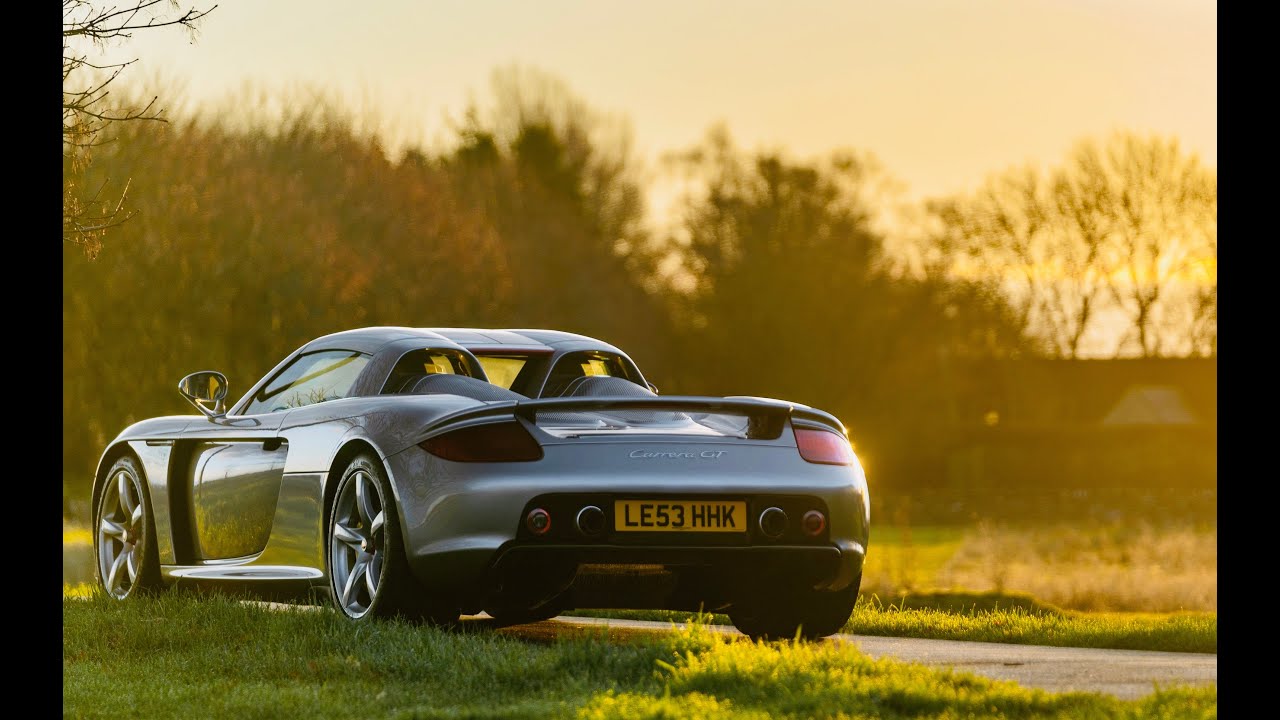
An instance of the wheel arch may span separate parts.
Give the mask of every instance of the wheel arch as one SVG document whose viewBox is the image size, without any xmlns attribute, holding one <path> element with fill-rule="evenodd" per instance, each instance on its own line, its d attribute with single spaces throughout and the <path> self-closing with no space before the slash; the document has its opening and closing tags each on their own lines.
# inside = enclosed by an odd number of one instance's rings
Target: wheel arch
<svg viewBox="0 0 1280 720">
<path fill-rule="evenodd" d="M 326 473 L 322 495 L 322 542 L 327 543 L 333 498 L 346 466 L 357 456 L 363 453 L 367 453 L 377 460 L 390 480 L 389 472 L 381 454 L 376 446 L 367 438 L 360 436 L 352 436 L 344 439 L 334 456 Z"/>
</svg>

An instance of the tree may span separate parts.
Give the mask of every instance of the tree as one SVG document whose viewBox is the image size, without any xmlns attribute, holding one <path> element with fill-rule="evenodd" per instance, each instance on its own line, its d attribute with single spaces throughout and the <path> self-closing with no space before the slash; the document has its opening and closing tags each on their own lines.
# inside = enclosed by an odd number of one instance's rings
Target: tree
<svg viewBox="0 0 1280 720">
<path fill-rule="evenodd" d="M 1171 351 L 1189 353 L 1205 341 L 1216 345 L 1216 267 L 1210 275 L 1192 276 L 1209 256 L 1216 260 L 1217 176 L 1200 164 L 1198 157 L 1181 153 L 1177 140 L 1117 134 L 1104 148 L 1089 140 L 1080 144 L 1062 175 L 1066 190 L 1059 195 L 1069 199 L 1082 184 L 1096 187 L 1098 224 L 1110 225 L 1110 262 L 1115 269 L 1107 275 L 1111 298 L 1128 317 L 1131 325 L 1122 341 L 1144 357 L 1160 356 Z M 1187 321 L 1178 322 L 1178 306 L 1187 307 Z M 1204 336 L 1212 328 L 1212 341 Z"/>
<path fill-rule="evenodd" d="M 1103 348 L 1104 321 L 1122 326 L 1110 341 L 1111 352 L 1151 357 L 1173 353 L 1211 353 L 1216 343 L 1216 175 L 1179 149 L 1176 140 L 1117 133 L 1105 143 L 1089 140 L 1078 143 L 1062 165 L 1045 173 L 1033 167 L 1016 168 L 990 177 L 977 192 L 928 203 L 938 227 L 931 239 L 935 251 L 946 257 L 951 274 L 994 281 L 1008 297 L 1024 330 L 1040 337 L 1051 356 L 1071 358 Z"/>
<path fill-rule="evenodd" d="M 138 120 L 162 120 L 162 110 L 155 109 L 155 96 L 143 106 L 118 105 L 109 101 L 112 83 L 136 60 L 99 64 L 90 59 L 89 49 L 103 50 L 109 44 L 132 37 L 133 31 L 174 26 L 181 26 L 194 34 L 198 22 L 214 9 L 198 10 L 193 7 L 181 12 L 177 0 L 134 0 L 127 6 L 96 7 L 85 0 L 63 0 L 64 13 L 63 36 L 63 241 L 81 246 L 91 257 L 100 250 L 102 238 L 107 230 L 133 216 L 123 208 L 128 192 L 128 181 L 119 193 L 108 192 L 104 182 L 95 189 L 83 185 L 83 174 L 91 160 L 91 149 L 110 140 L 103 132 L 111 123 Z"/>
<path fill-rule="evenodd" d="M 1064 233 L 1068 218 L 1057 213 L 1072 211 L 1065 203 L 1060 208 L 1053 184 L 1030 166 L 992 177 L 972 196 L 929 202 L 929 209 L 940 222 L 941 230 L 932 238 L 956 276 L 992 283 L 1008 295 L 1020 331 L 1041 336 L 1052 355 L 1075 358 L 1106 291 L 1104 280 L 1094 272 L 1101 249 L 1100 233 L 1091 223 L 1088 208 L 1078 207 L 1079 233 Z"/>
<path fill-rule="evenodd" d="M 646 282 L 653 274 L 646 251 L 651 242 L 644 224 L 643 195 L 625 121 L 593 110 L 555 77 L 530 68 L 508 67 L 496 70 L 492 79 L 493 100 L 487 107 L 470 109 L 459 129 L 459 144 L 439 163 L 454 182 L 457 196 L 492 223 L 511 272 L 507 309 L 489 319 L 489 323 L 555 327 L 595 335 L 636 352 L 636 360 L 647 367 L 657 366 L 649 360 L 663 358 L 662 343 L 667 334 L 661 302 Z"/>
<path fill-rule="evenodd" d="M 690 191 L 677 202 L 681 222 L 670 241 L 691 279 L 692 291 L 676 300 L 675 319 L 682 338 L 678 354 L 683 364 L 678 392 L 697 394 L 753 394 L 812 404 L 833 412 L 847 423 L 856 442 L 865 443 L 879 468 L 933 465 L 916 476 L 939 478 L 948 435 L 959 423 L 948 412 L 954 392 L 948 368 L 955 359 L 1007 354 L 1021 348 L 1021 339 L 1004 314 L 1003 304 L 980 286 L 960 279 L 916 278 L 891 271 L 884 250 L 884 238 L 871 221 L 870 190 L 878 186 L 880 170 L 872 158 L 855 152 L 840 152 L 808 161 L 773 152 L 741 152 L 723 130 L 714 130 L 703 144 L 671 158 L 671 165 L 682 174 Z"/>
</svg>

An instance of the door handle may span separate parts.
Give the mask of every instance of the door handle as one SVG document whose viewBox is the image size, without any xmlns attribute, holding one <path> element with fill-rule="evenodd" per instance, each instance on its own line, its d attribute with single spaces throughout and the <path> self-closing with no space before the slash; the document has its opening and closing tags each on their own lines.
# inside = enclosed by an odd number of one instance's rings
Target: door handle
<svg viewBox="0 0 1280 720">
<path fill-rule="evenodd" d="M 282 439 L 278 438 L 271 438 L 263 442 L 263 450 L 269 452 L 275 451 L 281 447 L 283 443 Z"/>
</svg>

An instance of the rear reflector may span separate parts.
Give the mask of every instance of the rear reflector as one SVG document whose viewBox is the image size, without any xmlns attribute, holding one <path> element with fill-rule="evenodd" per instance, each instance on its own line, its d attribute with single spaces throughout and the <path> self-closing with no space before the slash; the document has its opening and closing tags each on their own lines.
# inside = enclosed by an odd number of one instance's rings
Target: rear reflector
<svg viewBox="0 0 1280 720">
<path fill-rule="evenodd" d="M 419 444 L 426 451 L 441 458 L 457 462 L 507 462 L 540 460 L 543 456 L 543 449 L 519 422 L 503 422 L 468 427 L 443 434 L 424 441 Z"/>
<path fill-rule="evenodd" d="M 535 508 L 528 513 L 526 517 L 526 525 L 531 532 L 536 535 L 542 535 L 548 532 L 551 526 L 551 519 L 549 514 L 545 509 L 539 508 Z"/>
<path fill-rule="evenodd" d="M 803 516 L 801 526 L 807 536 L 815 537 L 822 533 L 826 526 L 826 517 L 821 511 L 815 510 L 810 510 Z"/>
<path fill-rule="evenodd" d="M 796 427 L 794 432 L 799 452 L 804 459 L 812 463 L 843 465 L 852 465 L 854 461 L 854 455 L 851 446 L 845 437 L 829 431 Z"/>
</svg>

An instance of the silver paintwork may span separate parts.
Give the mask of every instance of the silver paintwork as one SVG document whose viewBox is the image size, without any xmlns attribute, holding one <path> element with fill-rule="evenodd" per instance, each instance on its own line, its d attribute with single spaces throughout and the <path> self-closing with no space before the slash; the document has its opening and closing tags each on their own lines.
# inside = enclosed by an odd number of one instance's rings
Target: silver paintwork
<svg viewBox="0 0 1280 720">
<path fill-rule="evenodd" d="M 167 416 L 143 421 L 126 428 L 105 450 L 94 481 L 94 508 L 105 493 L 110 506 L 119 496 L 106 472 L 120 455 L 130 452 L 138 458 L 151 498 L 157 552 L 163 581 L 308 592 L 326 589 L 329 577 L 325 558 L 332 519 L 325 516 L 348 459 L 357 451 L 371 452 L 382 462 L 390 486 L 411 571 L 421 579 L 463 588 L 478 581 L 494 558 L 515 539 L 529 499 L 545 493 L 606 490 L 619 494 L 706 494 L 742 496 L 778 492 L 819 497 L 826 503 L 831 547 L 841 552 L 843 567 L 825 586 L 842 588 L 861 567 L 868 535 L 869 501 L 862 467 L 808 464 L 797 453 L 790 425 L 820 426 L 843 432 L 839 420 L 807 406 L 762 398 L 660 398 L 685 408 L 713 407 L 772 416 L 785 426 L 775 439 L 676 436 L 641 432 L 564 437 L 534 426 L 538 412 L 571 407 L 576 400 L 486 403 L 454 395 L 378 395 L 395 360 L 411 349 L 436 348 L 463 351 L 521 347 L 559 354 L 594 349 L 626 356 L 613 346 L 587 337 L 554 331 L 387 328 L 368 328 L 326 336 L 301 346 L 250 388 L 225 416 Z M 264 415 L 241 414 L 254 393 L 299 353 L 334 348 L 368 353 L 371 357 L 350 397 Z M 545 449 L 542 461 L 509 463 L 455 463 L 430 455 L 416 446 L 425 437 L 469 423 L 504 419 L 526 423 Z M 106 578 L 125 548 L 103 542 Z M 629 408 L 652 408 L 653 400 L 630 398 L 616 401 Z M 349 559 L 342 587 L 356 572 L 357 556 Z M 636 452 L 653 453 L 662 460 L 636 460 Z M 120 563 L 129 578 L 128 557 Z"/>
</svg>

